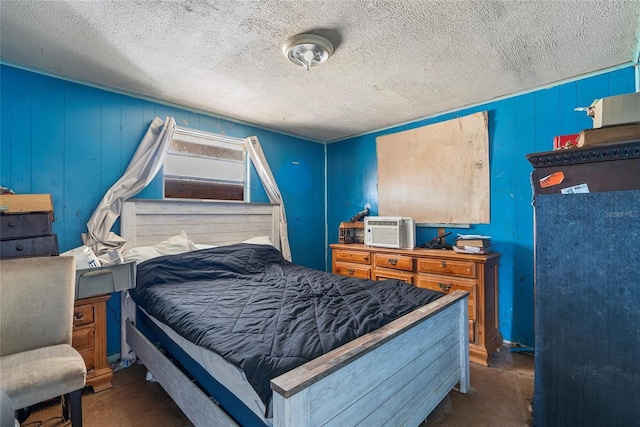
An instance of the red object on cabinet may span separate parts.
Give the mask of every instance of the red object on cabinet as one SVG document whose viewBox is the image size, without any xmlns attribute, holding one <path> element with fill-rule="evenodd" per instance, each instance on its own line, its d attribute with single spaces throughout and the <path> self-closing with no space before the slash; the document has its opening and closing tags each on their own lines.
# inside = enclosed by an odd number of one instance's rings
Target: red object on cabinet
<svg viewBox="0 0 640 427">
<path fill-rule="evenodd" d="M 567 135 L 562 135 L 554 137 L 553 144 L 553 150 L 565 149 L 568 148 L 577 147 L 579 134 L 569 134 Z"/>
</svg>

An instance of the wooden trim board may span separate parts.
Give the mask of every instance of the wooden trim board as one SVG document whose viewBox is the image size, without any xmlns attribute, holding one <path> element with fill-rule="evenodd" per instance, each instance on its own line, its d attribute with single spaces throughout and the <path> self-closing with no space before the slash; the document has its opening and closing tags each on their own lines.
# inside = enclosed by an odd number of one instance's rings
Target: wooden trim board
<svg viewBox="0 0 640 427">
<path fill-rule="evenodd" d="M 237 202 L 229 201 L 185 200 L 172 199 L 162 200 L 149 200 L 131 199 L 124 203 L 121 216 L 121 236 L 127 240 L 127 248 L 144 245 L 153 245 L 184 231 L 192 242 L 199 244 L 222 245 L 238 243 L 253 237 L 269 236 L 275 247 L 280 248 L 278 205 Z"/>
<path fill-rule="evenodd" d="M 273 380 L 274 400 L 274 426 L 364 425 L 419 425 L 457 383 L 465 393 L 469 387 L 468 360 L 467 293 L 457 291 L 415 311 L 371 333 L 357 339 Z"/>
</svg>

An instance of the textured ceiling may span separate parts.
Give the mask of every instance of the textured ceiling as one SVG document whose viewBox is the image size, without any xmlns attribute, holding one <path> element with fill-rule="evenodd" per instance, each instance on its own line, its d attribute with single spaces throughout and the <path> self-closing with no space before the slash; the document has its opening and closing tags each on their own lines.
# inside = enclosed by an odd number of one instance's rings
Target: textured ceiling
<svg viewBox="0 0 640 427">
<path fill-rule="evenodd" d="M 591 1 L 381 0 L 146 1 L 0 1 L 0 55 L 5 62 L 96 85 L 167 102 L 318 141 L 331 141 L 380 129 L 626 63 L 632 62 L 637 43 L 640 1 L 595 0 Z M 285 60 L 280 47 L 289 36 L 307 32 L 323 35 L 334 43 L 335 53 L 325 64 L 307 71 Z"/>
</svg>

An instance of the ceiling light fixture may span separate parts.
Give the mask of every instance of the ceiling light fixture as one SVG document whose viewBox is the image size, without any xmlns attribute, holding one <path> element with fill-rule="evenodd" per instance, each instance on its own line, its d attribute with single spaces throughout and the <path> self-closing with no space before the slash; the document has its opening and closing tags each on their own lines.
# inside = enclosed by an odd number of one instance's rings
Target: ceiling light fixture
<svg viewBox="0 0 640 427">
<path fill-rule="evenodd" d="M 290 38 L 283 44 L 282 49 L 283 54 L 292 62 L 297 65 L 302 66 L 308 71 L 310 67 L 315 67 L 325 62 L 333 53 L 334 49 L 332 43 L 324 37 L 312 34 L 299 34 Z"/>
</svg>

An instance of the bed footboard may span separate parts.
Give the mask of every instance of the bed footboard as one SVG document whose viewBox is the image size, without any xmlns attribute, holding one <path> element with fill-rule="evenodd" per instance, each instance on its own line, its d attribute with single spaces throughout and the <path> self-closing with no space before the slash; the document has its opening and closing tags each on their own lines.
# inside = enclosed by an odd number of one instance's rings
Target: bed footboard
<svg viewBox="0 0 640 427">
<path fill-rule="evenodd" d="M 272 380 L 274 420 L 274 427 L 313 427 L 325 425 L 348 426 L 393 425 L 419 425 L 456 384 L 460 383 L 460 391 L 466 393 L 469 387 L 468 321 L 468 292 L 456 291 L 374 331 Z"/>
<path fill-rule="evenodd" d="M 468 292 L 456 291 L 408 314 L 376 330 L 272 380 L 273 398 L 273 427 L 313 427 L 325 425 L 348 426 L 393 425 L 419 425 L 456 384 L 460 384 L 460 392 L 467 393 L 469 385 L 468 320 Z M 225 426 L 238 426 L 233 420 L 172 363 L 131 323 L 127 322 L 127 341 L 133 350 L 176 403 L 196 426 L 216 425 Z"/>
</svg>

